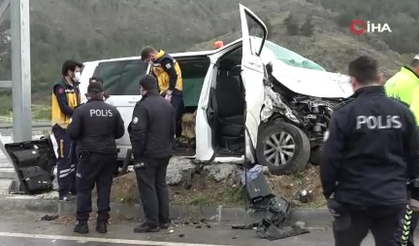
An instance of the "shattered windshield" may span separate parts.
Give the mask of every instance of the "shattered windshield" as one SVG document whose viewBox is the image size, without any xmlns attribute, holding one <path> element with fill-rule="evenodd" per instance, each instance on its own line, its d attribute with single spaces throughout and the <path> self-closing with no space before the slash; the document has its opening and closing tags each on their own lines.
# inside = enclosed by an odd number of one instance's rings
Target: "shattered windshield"
<svg viewBox="0 0 419 246">
<path fill-rule="evenodd" d="M 318 70 L 322 71 L 326 71 L 326 69 L 321 66 L 313 61 L 306 58 L 292 51 L 287 49 L 267 40 L 266 41 L 264 46 L 272 52 L 276 59 L 280 60 L 289 65 L 299 67 L 310 69 Z"/>
</svg>

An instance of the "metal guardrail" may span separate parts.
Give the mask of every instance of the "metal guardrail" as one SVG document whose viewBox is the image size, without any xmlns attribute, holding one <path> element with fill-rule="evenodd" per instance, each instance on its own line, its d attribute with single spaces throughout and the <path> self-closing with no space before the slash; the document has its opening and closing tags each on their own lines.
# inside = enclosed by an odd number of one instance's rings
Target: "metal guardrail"
<svg viewBox="0 0 419 246">
<path fill-rule="evenodd" d="M 32 122 L 32 131 L 47 131 L 51 130 L 52 126 L 51 127 L 51 122 L 46 121 L 44 122 Z M 13 132 L 13 124 L 11 123 L 0 123 L 0 132 L 7 133 Z"/>
</svg>

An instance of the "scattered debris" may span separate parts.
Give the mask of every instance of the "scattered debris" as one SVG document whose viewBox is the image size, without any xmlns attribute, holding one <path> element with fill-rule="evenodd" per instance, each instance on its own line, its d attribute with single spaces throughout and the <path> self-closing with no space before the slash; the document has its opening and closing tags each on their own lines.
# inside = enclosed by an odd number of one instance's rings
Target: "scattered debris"
<svg viewBox="0 0 419 246">
<path fill-rule="evenodd" d="M 196 225 L 196 227 L 194 228 L 200 229 L 203 227 L 200 225 Z"/>
<path fill-rule="evenodd" d="M 57 219 L 60 217 L 57 215 L 52 215 L 54 216 L 50 215 L 45 215 L 39 220 L 44 221 L 52 221 Z"/>
<path fill-rule="evenodd" d="M 209 165 L 204 167 L 204 170 L 208 172 L 210 177 L 212 177 L 217 181 L 219 182 L 225 180 L 237 170 L 237 165 L 231 164 L 218 164 L 216 165 Z"/>
<path fill-rule="evenodd" d="M 170 185 L 170 201 L 173 206 L 192 206 L 201 207 L 222 205 L 232 207 L 244 207 L 244 194 L 240 182 L 240 167 L 236 166 L 237 169 L 225 180 L 218 182 L 214 178 L 209 175 L 208 170 L 203 169 L 198 172 L 194 169 L 193 174 L 186 190 L 182 182 L 176 185 Z M 288 200 L 293 207 L 318 208 L 327 206 L 322 193 L 322 188 L 320 183 L 318 166 L 309 165 L 306 170 L 298 174 L 286 176 L 266 176 L 269 185 L 272 189 L 274 194 L 279 194 Z M 119 177 L 114 180 L 111 197 L 111 202 L 121 202 L 127 204 L 140 204 L 139 195 L 135 173 L 131 172 Z M 307 203 L 300 201 L 300 192 L 306 190 L 310 197 Z M 191 218 L 190 223 L 197 224 L 200 218 Z M 182 163 L 178 160 L 174 160 L 173 163 Z M 181 176 L 186 174 L 180 170 Z M 174 181 L 168 181 L 169 184 Z M 175 166 L 178 164 L 170 164 Z M 203 186 L 202 182 L 206 183 Z"/>
<path fill-rule="evenodd" d="M 306 223 L 301 221 L 297 221 L 294 226 L 295 229 L 300 229 L 305 230 L 306 228 Z"/>
<path fill-rule="evenodd" d="M 259 223 L 251 223 L 246 225 L 244 224 L 236 224 L 232 225 L 232 229 L 249 230 L 253 229 L 257 229 L 257 228 L 259 225 Z"/>
<path fill-rule="evenodd" d="M 170 159 L 170 162 L 167 169 L 167 184 L 170 185 L 176 185 L 181 183 L 184 179 L 185 174 L 186 174 L 195 170 L 196 166 L 188 159 L 178 157 L 174 157 Z"/>
<path fill-rule="evenodd" d="M 307 203 L 311 201 L 312 201 L 312 190 L 306 191 L 308 190 L 302 190 L 300 193 L 299 197 L 299 201 L 302 203 Z"/>
</svg>

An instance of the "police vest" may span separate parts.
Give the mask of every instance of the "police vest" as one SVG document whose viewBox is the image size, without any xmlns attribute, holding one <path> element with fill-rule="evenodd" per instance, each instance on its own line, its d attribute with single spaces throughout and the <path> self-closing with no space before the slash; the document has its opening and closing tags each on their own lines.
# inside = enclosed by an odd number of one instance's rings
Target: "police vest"
<svg viewBox="0 0 419 246">
<path fill-rule="evenodd" d="M 176 90 L 182 91 L 183 89 L 183 83 L 181 71 L 179 64 L 174 58 L 167 54 L 162 50 L 160 50 L 156 58 L 157 58 L 153 65 L 152 69 L 154 74 L 156 75 L 158 81 L 159 91 L 161 92 L 165 92 L 169 89 L 170 83 L 170 78 L 168 73 L 162 68 L 161 61 L 168 58 L 169 59 L 173 62 L 175 71 L 176 71 L 177 77 L 177 81 L 175 87 Z"/>
<path fill-rule="evenodd" d="M 63 113 L 59 105 L 58 100 L 53 89 L 52 94 L 52 113 L 52 117 L 51 122 L 53 127 L 56 123 L 57 124 L 63 128 L 67 128 L 70 122 L 71 116 L 69 116 Z M 54 86 L 58 85 L 62 85 L 66 89 L 64 89 L 66 100 L 68 106 L 73 109 L 79 105 L 81 100 L 79 91 L 77 87 L 78 86 L 72 86 L 66 82 L 65 82 L 63 78 L 59 83 Z"/>
</svg>

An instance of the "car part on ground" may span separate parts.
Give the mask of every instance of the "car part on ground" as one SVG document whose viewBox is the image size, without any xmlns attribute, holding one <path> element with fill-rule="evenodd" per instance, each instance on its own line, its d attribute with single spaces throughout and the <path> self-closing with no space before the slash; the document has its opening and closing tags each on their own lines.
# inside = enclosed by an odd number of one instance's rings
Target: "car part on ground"
<svg viewBox="0 0 419 246">
<path fill-rule="evenodd" d="M 304 234 L 310 232 L 308 230 L 296 227 L 290 227 L 284 226 L 289 214 L 290 210 L 290 205 L 287 200 L 279 196 L 275 196 L 269 200 L 269 201 L 265 215 L 261 223 L 258 225 L 256 233 L 260 238 L 264 238 L 270 240 L 276 240 L 299 235 Z"/>
<path fill-rule="evenodd" d="M 19 191 L 25 194 L 37 194 L 51 191 L 54 188 L 52 183 L 55 178 L 54 172 L 54 168 L 56 164 L 56 157 L 54 151 L 53 145 L 50 138 L 42 138 L 44 139 L 30 141 L 5 144 L 4 146 L 13 163 L 20 184 Z"/>
</svg>

